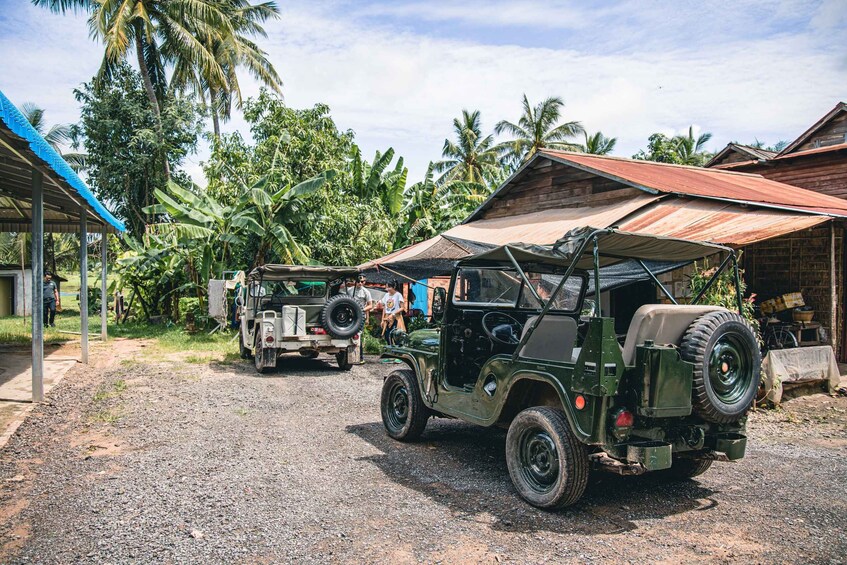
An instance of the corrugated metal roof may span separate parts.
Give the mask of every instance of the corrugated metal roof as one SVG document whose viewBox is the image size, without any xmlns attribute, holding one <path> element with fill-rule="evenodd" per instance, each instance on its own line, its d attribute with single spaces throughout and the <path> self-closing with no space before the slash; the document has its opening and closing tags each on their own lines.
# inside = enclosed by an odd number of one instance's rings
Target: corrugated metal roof
<svg viewBox="0 0 847 565">
<path fill-rule="evenodd" d="M 463 239 L 497 245 L 502 245 L 515 242 L 544 245 L 553 243 L 571 230 L 589 225 L 606 227 L 611 226 L 635 211 L 654 201 L 660 197 L 643 195 L 613 204 L 593 207 L 562 208 L 505 217 L 480 220 L 456 226 L 447 231 L 445 235 Z"/>
<path fill-rule="evenodd" d="M 684 199 L 676 197 L 669 197 L 644 208 L 620 225 L 621 230 L 738 246 L 747 245 L 789 233 L 813 227 L 831 219 L 825 216 L 800 214 L 769 209 L 745 209 L 736 204 L 713 201 Z"/>
<path fill-rule="evenodd" d="M 544 149 L 539 155 L 651 192 L 656 191 L 669 194 L 677 194 L 764 206 L 847 218 L 847 201 L 815 192 L 770 180 L 759 175 L 712 169 L 667 164 L 612 157 L 548 150 Z"/>
</svg>

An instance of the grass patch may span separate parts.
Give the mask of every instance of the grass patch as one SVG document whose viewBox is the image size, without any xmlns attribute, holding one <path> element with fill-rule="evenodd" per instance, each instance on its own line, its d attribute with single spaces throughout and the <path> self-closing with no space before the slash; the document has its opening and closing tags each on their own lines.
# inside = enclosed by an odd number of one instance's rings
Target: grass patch
<svg viewBox="0 0 847 565">
<path fill-rule="evenodd" d="M 236 408 L 235 413 L 239 416 L 244 417 L 248 415 L 249 413 L 248 409 L 242 408 Z"/>
<path fill-rule="evenodd" d="M 125 380 L 121 379 L 116 381 L 110 386 L 104 386 L 98 389 L 93 396 L 93 402 L 98 403 L 103 402 L 111 398 L 118 396 L 126 390 L 128 385 Z"/>
<path fill-rule="evenodd" d="M 119 415 L 117 412 L 110 409 L 104 409 L 96 412 L 92 415 L 91 420 L 93 422 L 109 424 L 112 424 L 118 421 Z"/>
</svg>

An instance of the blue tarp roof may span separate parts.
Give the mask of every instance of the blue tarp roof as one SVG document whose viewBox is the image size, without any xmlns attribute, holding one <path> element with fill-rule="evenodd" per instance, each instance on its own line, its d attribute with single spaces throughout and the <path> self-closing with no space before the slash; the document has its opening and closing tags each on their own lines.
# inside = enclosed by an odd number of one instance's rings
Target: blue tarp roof
<svg viewBox="0 0 847 565">
<path fill-rule="evenodd" d="M 33 153 L 55 172 L 58 177 L 63 180 L 83 198 L 100 218 L 119 231 L 126 231 L 124 223 L 114 217 L 97 199 L 86 185 L 63 159 L 44 139 L 27 120 L 17 107 L 0 90 L 0 120 L 16 135 L 26 140 Z"/>
</svg>

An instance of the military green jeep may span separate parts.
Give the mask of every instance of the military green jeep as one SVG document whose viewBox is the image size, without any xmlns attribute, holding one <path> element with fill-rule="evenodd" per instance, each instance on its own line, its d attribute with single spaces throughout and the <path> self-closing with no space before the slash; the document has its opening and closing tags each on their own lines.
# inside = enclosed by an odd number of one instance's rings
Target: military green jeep
<svg viewBox="0 0 847 565">
<path fill-rule="evenodd" d="M 585 228 L 571 232 L 553 246 L 509 244 L 458 262 L 448 292 L 439 296 L 444 305 L 440 327 L 399 336 L 399 345 L 388 348 L 385 356 L 401 360 L 409 366 L 386 377 L 381 396 L 381 414 L 388 436 L 404 442 L 420 437 L 430 417 L 458 418 L 481 426 L 507 426 L 506 457 L 510 475 L 517 492 L 529 503 L 542 508 L 559 508 L 575 503 L 584 493 L 590 469 L 631 475 L 654 471 L 668 478 L 689 478 L 705 472 L 713 462 L 742 459 L 746 447 L 745 419 L 758 388 L 761 359 L 755 333 L 741 315 L 742 296 L 737 292 L 738 311 L 698 304 L 707 290 L 727 268 L 733 269 L 738 289 L 738 266 L 734 250 L 717 245 L 603 229 Z M 649 304 L 638 308 L 623 339 L 614 334 L 614 319 L 597 312 L 582 313 L 586 294 L 601 287 L 601 269 L 623 262 L 645 271 L 671 303 Z M 722 252 L 722 262 L 705 288 L 686 305 L 677 305 L 672 295 L 658 281 L 645 261 L 688 262 Z"/>
</svg>

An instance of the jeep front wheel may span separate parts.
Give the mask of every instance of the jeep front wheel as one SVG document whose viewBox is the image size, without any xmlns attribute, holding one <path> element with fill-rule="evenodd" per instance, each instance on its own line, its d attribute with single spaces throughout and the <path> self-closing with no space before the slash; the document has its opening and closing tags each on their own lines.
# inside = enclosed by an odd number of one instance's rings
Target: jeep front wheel
<svg viewBox="0 0 847 565">
<path fill-rule="evenodd" d="M 534 506 L 545 509 L 553 509 L 572 505 L 580 499 L 587 485 L 589 470 L 589 462 L 585 447 L 572 433 L 565 415 L 562 411 L 548 407 L 534 407 L 521 411 L 510 425 L 506 440 L 506 458 L 511 479 L 520 496 Z"/>
<path fill-rule="evenodd" d="M 400 441 L 412 441 L 420 437 L 426 426 L 430 412 L 423 402 L 412 370 L 398 370 L 391 373 L 384 382 L 381 395 L 381 412 L 384 426 L 389 436 Z"/>
</svg>

